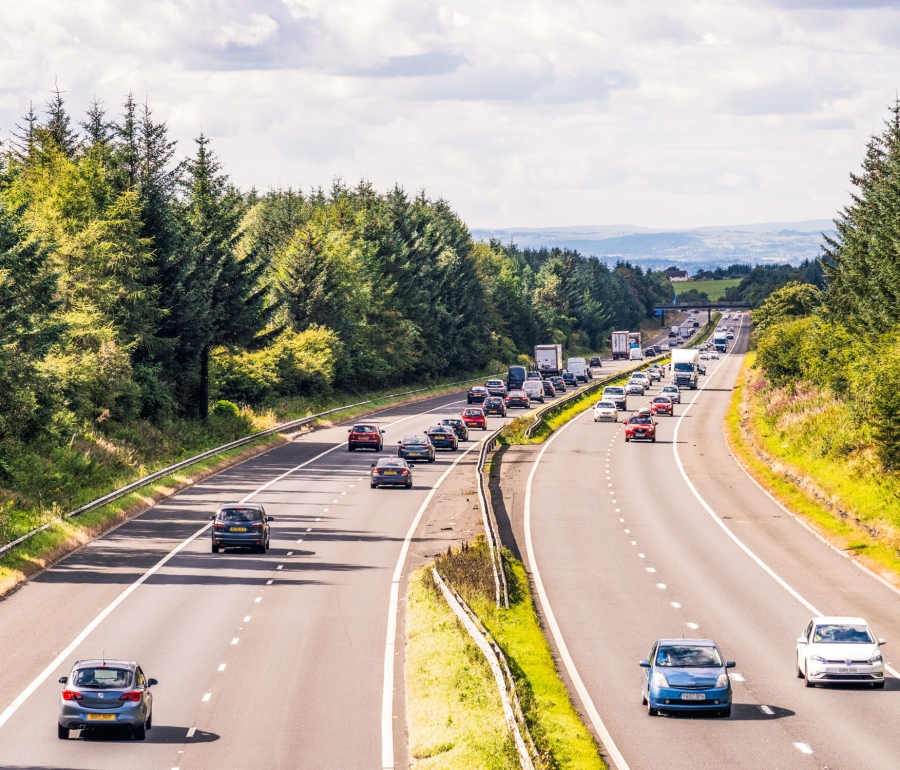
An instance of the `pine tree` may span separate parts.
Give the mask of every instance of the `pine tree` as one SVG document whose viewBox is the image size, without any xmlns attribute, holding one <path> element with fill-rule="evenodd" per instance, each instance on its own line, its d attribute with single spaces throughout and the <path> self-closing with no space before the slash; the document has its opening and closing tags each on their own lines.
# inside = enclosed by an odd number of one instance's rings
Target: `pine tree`
<svg viewBox="0 0 900 770">
<path fill-rule="evenodd" d="M 39 118 L 33 107 L 33 103 L 29 101 L 29 110 L 22 118 L 24 125 L 15 124 L 16 131 L 13 135 L 12 147 L 14 148 L 13 153 L 18 160 L 23 161 L 31 157 L 34 151 L 36 139 L 36 132 L 39 122 Z"/>
<path fill-rule="evenodd" d="M 74 158 L 79 145 L 77 133 L 70 127 L 71 120 L 66 110 L 62 95 L 65 92 L 61 92 L 56 84 L 51 92 L 54 96 L 46 103 L 47 109 L 47 121 L 43 128 L 61 151 L 70 159 Z"/>
<path fill-rule="evenodd" d="M 87 145 L 91 148 L 105 149 L 111 141 L 114 125 L 106 120 L 107 112 L 100 101 L 94 96 L 85 113 L 85 117 L 79 124 L 85 132 Z"/>
</svg>

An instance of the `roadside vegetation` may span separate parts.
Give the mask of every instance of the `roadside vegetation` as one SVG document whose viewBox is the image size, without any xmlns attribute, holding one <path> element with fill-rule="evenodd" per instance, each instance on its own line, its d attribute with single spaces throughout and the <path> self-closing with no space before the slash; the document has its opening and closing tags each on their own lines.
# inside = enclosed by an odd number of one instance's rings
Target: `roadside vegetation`
<svg viewBox="0 0 900 770">
<path fill-rule="evenodd" d="M 721 279 L 693 280 L 687 282 L 681 282 L 674 284 L 677 297 L 679 302 L 690 302 L 693 298 L 699 302 L 702 298 L 698 295 L 705 295 L 707 301 L 717 301 L 725 296 L 727 289 L 737 287 L 741 282 L 742 278 L 725 278 Z"/>
<path fill-rule="evenodd" d="M 575 709 L 555 664 L 551 647 L 543 633 L 530 592 L 528 578 L 524 565 L 504 549 L 503 559 L 510 590 L 510 609 L 496 609 L 493 576 L 489 552 L 483 537 L 478 537 L 472 544 L 439 557 L 434 564 L 443 578 L 452 585 L 476 614 L 506 657 L 516 683 L 516 689 L 530 734 L 538 753 L 536 767 L 540 770 L 601 770 L 605 768 L 597 744 Z M 421 584 L 439 600 L 443 601 L 429 579 Z M 459 764 L 452 767 L 482 767 Z"/>
<path fill-rule="evenodd" d="M 790 494 L 800 510 L 850 550 L 900 577 L 900 392 L 895 381 L 900 364 L 900 320 L 897 316 L 900 266 L 900 105 L 896 102 L 881 133 L 871 138 L 861 174 L 851 176 L 856 189 L 853 203 L 838 215 L 836 237 L 828 240 L 820 263 L 827 282 L 824 291 L 811 284 L 791 283 L 774 292 L 754 313 L 756 354 L 752 370 L 744 374 L 741 400 L 733 406 L 730 418 L 732 439 L 743 441 L 752 460 L 765 465 L 781 493 Z"/>
</svg>

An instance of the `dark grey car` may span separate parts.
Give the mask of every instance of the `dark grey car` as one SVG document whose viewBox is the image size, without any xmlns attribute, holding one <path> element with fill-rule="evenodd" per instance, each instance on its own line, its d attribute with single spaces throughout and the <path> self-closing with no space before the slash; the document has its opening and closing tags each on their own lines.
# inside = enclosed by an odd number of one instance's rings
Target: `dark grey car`
<svg viewBox="0 0 900 770">
<path fill-rule="evenodd" d="M 221 548 L 249 548 L 259 553 L 265 553 L 269 546 L 270 532 L 269 522 L 274 518 L 266 515 L 264 507 L 260 504 L 250 503 L 228 503 L 220 505 L 214 519 L 211 533 L 213 553 L 218 553 Z"/>
<path fill-rule="evenodd" d="M 78 661 L 74 664 L 70 676 L 60 678 L 59 682 L 65 685 L 60 698 L 58 718 L 58 738 L 69 739 L 69 731 L 75 729 L 130 729 L 137 740 L 144 740 L 148 729 L 152 728 L 152 695 L 149 689 L 158 682 L 154 679 L 147 679 L 138 664 L 133 661 L 95 659 Z"/>
<path fill-rule="evenodd" d="M 398 456 L 404 459 L 411 460 L 426 460 L 430 463 L 435 462 L 435 448 L 429 437 L 423 434 L 412 434 L 404 437 L 399 443 L 398 452 Z"/>
</svg>

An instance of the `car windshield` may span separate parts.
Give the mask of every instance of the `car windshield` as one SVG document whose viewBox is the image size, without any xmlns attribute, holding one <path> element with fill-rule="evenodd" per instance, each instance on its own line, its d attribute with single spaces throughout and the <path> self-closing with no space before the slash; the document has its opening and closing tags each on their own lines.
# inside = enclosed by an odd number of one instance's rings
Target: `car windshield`
<svg viewBox="0 0 900 770">
<path fill-rule="evenodd" d="M 405 444 L 426 444 L 427 442 L 425 437 L 420 435 L 410 435 L 404 437 L 402 443 Z"/>
<path fill-rule="evenodd" d="M 219 512 L 219 520 L 227 522 L 249 522 L 261 520 L 261 513 L 259 510 L 244 508 L 234 508 L 232 509 L 224 509 Z"/>
<path fill-rule="evenodd" d="M 670 400 L 666 397 L 659 396 L 654 399 L 654 403 L 669 403 Z"/>
<path fill-rule="evenodd" d="M 636 415 L 631 417 L 629 421 L 630 424 L 650 424 L 652 421 L 650 417 L 642 415 Z"/>
<path fill-rule="evenodd" d="M 76 670 L 72 678 L 72 686 L 79 687 L 106 689 L 116 689 L 129 687 L 132 677 L 132 672 L 128 669 L 101 667 L 90 667 Z"/>
<path fill-rule="evenodd" d="M 711 646 L 686 646 L 670 646 L 660 647 L 656 661 L 656 666 L 679 668 L 710 667 L 719 667 L 723 665 L 721 657 L 717 649 Z"/>
<path fill-rule="evenodd" d="M 596 408 L 599 408 L 614 409 L 616 405 L 611 402 L 607 401 L 601 401 L 596 404 Z"/>
<path fill-rule="evenodd" d="M 604 395 L 615 396 L 619 396 L 624 395 L 624 389 L 620 387 L 611 387 L 604 390 Z"/>
<path fill-rule="evenodd" d="M 406 461 L 398 458 L 382 458 L 378 460 L 376 468 L 404 468 L 408 467 Z"/>
<path fill-rule="evenodd" d="M 355 433 L 375 433 L 377 429 L 373 426 L 363 425 L 354 426 L 353 431 Z"/>
<path fill-rule="evenodd" d="M 870 644 L 874 642 L 873 638 L 869 630 L 865 625 L 845 624 L 828 624 L 817 626 L 814 632 L 812 642 L 817 643 L 856 644 Z"/>
<path fill-rule="evenodd" d="M 678 372 L 689 372 L 693 371 L 693 363 L 674 363 L 674 370 Z"/>
</svg>

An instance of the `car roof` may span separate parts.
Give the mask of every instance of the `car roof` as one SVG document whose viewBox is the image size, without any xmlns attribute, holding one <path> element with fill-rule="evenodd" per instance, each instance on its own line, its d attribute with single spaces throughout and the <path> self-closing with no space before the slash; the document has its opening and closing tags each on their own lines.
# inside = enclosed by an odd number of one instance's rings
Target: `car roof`
<svg viewBox="0 0 900 770">
<path fill-rule="evenodd" d="M 136 661 L 128 661 L 116 659 L 86 659 L 76 661 L 73 665 L 73 669 L 84 667 L 112 667 L 125 668 L 134 671 L 137 667 Z"/>
<path fill-rule="evenodd" d="M 427 439 L 427 436 L 423 434 L 408 434 L 403 437 L 403 442 L 411 440 L 416 440 Z"/>
<path fill-rule="evenodd" d="M 813 622 L 817 624 L 823 623 L 844 624 L 856 624 L 869 625 L 863 618 L 846 616 L 817 616 L 812 618 Z"/>
<path fill-rule="evenodd" d="M 259 511 L 263 510 L 263 505 L 258 503 L 243 503 L 235 502 L 233 503 L 223 503 L 218 506 L 218 510 L 220 511 L 224 509 L 234 509 L 238 510 L 243 509 L 250 509 Z"/>
<path fill-rule="evenodd" d="M 687 645 L 717 647 L 716 643 L 712 640 L 708 639 L 672 638 L 665 638 L 657 640 L 657 644 Z"/>
</svg>

